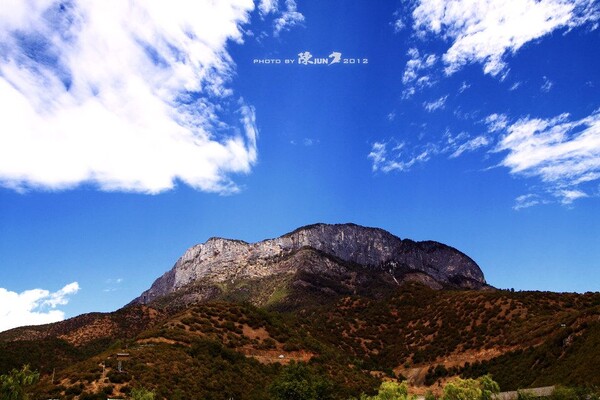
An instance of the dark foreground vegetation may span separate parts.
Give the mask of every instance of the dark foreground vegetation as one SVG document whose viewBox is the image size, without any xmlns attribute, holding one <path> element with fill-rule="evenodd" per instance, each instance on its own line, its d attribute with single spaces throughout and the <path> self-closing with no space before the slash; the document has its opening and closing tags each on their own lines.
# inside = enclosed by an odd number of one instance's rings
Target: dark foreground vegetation
<svg viewBox="0 0 600 400">
<path fill-rule="evenodd" d="M 339 398 L 334 391 L 334 386 L 324 375 L 316 375 L 307 364 L 292 362 L 281 370 L 279 374 L 267 388 L 266 398 L 274 400 L 330 400 Z M 438 397 L 430 389 L 424 396 L 425 400 L 491 400 L 500 394 L 500 388 L 490 375 L 485 375 L 475 379 L 455 378 L 445 384 Z M 25 366 L 20 370 L 14 369 L 7 374 L 0 376 L 0 400 L 27 400 L 31 398 L 30 390 L 39 378 L 39 373 L 30 370 L 29 366 Z M 416 395 L 410 395 L 407 383 L 388 380 L 381 383 L 374 394 L 363 393 L 357 398 L 351 396 L 348 400 L 418 400 Z M 576 388 L 556 387 L 546 400 L 600 400 L 600 391 L 593 388 Z M 134 400 L 155 400 L 161 394 L 143 387 L 134 387 L 123 398 Z M 112 394 L 107 390 L 94 394 L 82 394 L 79 398 L 90 399 L 103 399 Z M 534 400 L 539 398 L 525 391 L 518 391 L 516 400 Z M 185 398 L 203 398 L 188 394 Z"/>
</svg>

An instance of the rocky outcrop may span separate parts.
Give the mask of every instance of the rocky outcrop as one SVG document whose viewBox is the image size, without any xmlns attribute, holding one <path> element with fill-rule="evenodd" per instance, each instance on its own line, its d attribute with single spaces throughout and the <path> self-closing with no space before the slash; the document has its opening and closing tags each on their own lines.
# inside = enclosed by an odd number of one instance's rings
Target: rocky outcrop
<svg viewBox="0 0 600 400">
<path fill-rule="evenodd" d="M 281 274 L 297 274 L 303 267 L 290 261 L 290 256 L 302 249 L 309 248 L 327 255 L 326 259 L 332 259 L 357 266 L 368 272 L 389 274 L 398 284 L 400 279 L 417 280 L 437 288 L 447 285 L 458 287 L 479 289 L 487 286 L 482 271 L 474 261 L 456 249 L 434 241 L 416 242 L 407 239 L 403 240 L 381 229 L 364 227 L 353 224 L 330 225 L 318 224 L 300 228 L 279 238 L 253 243 L 212 237 L 206 243 L 193 246 L 177 261 L 173 268 L 155 281 L 152 286 L 133 302 L 146 304 L 185 288 L 196 286 L 231 284 L 241 280 L 258 280 Z M 328 263 L 324 261 L 321 268 L 330 269 L 335 262 Z"/>
</svg>

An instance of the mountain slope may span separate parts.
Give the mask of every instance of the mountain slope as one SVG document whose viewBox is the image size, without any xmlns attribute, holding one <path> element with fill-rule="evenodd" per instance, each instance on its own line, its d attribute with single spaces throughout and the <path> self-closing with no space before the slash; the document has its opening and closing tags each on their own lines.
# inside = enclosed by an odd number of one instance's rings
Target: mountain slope
<svg viewBox="0 0 600 400">
<path fill-rule="evenodd" d="M 407 282 L 379 298 L 356 295 L 338 296 L 335 300 L 307 305 L 290 312 L 269 311 L 246 304 L 227 302 L 209 302 L 194 305 L 172 314 L 165 314 L 147 329 L 127 338 L 116 333 L 91 355 L 56 365 L 48 364 L 41 370 L 43 378 L 36 391 L 40 398 L 73 398 L 88 399 L 93 394 L 123 395 L 134 387 L 143 386 L 156 390 L 162 398 L 189 398 L 192 393 L 215 399 L 269 399 L 267 387 L 281 372 L 281 366 L 293 361 L 307 362 L 312 370 L 332 382 L 341 400 L 378 386 L 373 376 L 403 376 L 419 388 L 459 374 L 476 377 L 490 371 L 505 390 L 538 385 L 555 384 L 600 385 L 597 367 L 600 338 L 600 294 L 455 290 L 433 290 L 419 283 Z M 40 344 L 40 352 L 21 354 L 12 366 L 28 361 L 46 360 L 53 348 L 43 348 L 43 341 L 31 341 Z M 129 354 L 122 360 L 124 372 L 118 372 L 119 353 Z M 55 382 L 51 383 L 52 367 L 56 367 Z M 8 349 L 20 342 L 1 343 Z M 129 314 L 121 311 L 119 316 L 126 320 Z M 0 351 L 0 358 L 11 355 Z"/>
<path fill-rule="evenodd" d="M 26 364 L 30 364 L 34 368 L 46 373 L 53 368 L 61 369 L 75 362 L 84 360 L 100 352 L 105 350 L 117 341 L 130 339 L 164 320 L 167 316 L 159 311 L 145 306 L 138 306 L 127 307 L 111 313 L 92 313 L 80 315 L 60 322 L 36 326 L 28 326 L 16 328 L 0 333 L 0 373 L 4 373 L 12 368 Z"/>
</svg>

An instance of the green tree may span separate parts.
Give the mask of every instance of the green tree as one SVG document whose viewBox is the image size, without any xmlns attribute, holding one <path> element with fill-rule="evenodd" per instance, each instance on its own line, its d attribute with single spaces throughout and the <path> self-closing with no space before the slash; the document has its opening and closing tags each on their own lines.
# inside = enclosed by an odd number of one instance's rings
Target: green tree
<svg viewBox="0 0 600 400">
<path fill-rule="evenodd" d="M 492 379 L 490 375 L 484 375 L 476 380 L 474 379 L 465 379 L 457 378 L 447 383 L 444 389 L 442 397 L 443 400 L 491 400 L 494 394 L 499 393 L 500 389 L 498 384 Z"/>
<path fill-rule="evenodd" d="M 131 390 L 130 397 L 133 400 L 153 400 L 155 399 L 155 395 L 154 391 L 150 391 L 142 387 L 138 387 L 140 388 L 135 388 Z"/>
<path fill-rule="evenodd" d="M 30 370 L 29 365 L 24 365 L 21 370 L 13 369 L 8 374 L 0 375 L 0 400 L 26 400 L 30 398 L 26 390 L 30 386 L 36 383 L 39 379 L 39 373 L 35 371 Z"/>
<path fill-rule="evenodd" d="M 331 399 L 331 384 L 320 375 L 314 373 L 306 364 L 291 362 L 288 366 L 284 367 L 281 373 L 271 385 L 269 389 L 273 400 L 324 400 Z"/>
<path fill-rule="evenodd" d="M 457 378 L 445 384 L 442 397 L 443 400 L 480 400 L 482 397 L 482 391 L 478 381 L 473 379 L 465 379 Z"/>
<path fill-rule="evenodd" d="M 399 383 L 395 382 L 387 381 L 380 384 L 377 395 L 373 396 L 361 395 L 360 400 L 409 400 L 408 387 L 406 382 Z"/>
<path fill-rule="evenodd" d="M 497 382 L 495 382 L 489 374 L 479 377 L 477 380 L 479 383 L 482 391 L 481 400 L 491 400 L 495 394 L 500 393 L 500 388 Z"/>
<path fill-rule="evenodd" d="M 554 390 L 551 396 L 552 400 L 577 400 L 581 397 L 581 398 L 585 398 L 585 396 L 579 396 L 578 396 L 577 392 L 574 388 L 559 386 L 557 386 Z"/>
<path fill-rule="evenodd" d="M 517 400 L 534 400 L 535 398 L 535 396 L 525 391 L 521 390 L 517 390 Z"/>
<path fill-rule="evenodd" d="M 433 394 L 431 390 L 428 390 L 424 396 L 425 400 L 436 400 L 436 396 Z"/>
</svg>

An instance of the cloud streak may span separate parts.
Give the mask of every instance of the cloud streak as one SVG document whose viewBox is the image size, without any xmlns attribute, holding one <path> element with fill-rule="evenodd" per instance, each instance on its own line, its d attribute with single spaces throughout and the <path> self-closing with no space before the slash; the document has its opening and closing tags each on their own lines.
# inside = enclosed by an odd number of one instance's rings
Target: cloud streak
<svg viewBox="0 0 600 400">
<path fill-rule="evenodd" d="M 52 293 L 47 290 L 41 289 L 26 290 L 21 293 L 16 293 L 0 287 L 0 331 L 4 331 L 10 329 L 20 326 L 33 325 L 38 325 L 60 321 L 65 318 L 64 312 L 56 308 L 59 306 L 68 304 L 69 297 L 77 293 L 80 289 L 77 281 L 67 285 L 58 291 Z"/>
<path fill-rule="evenodd" d="M 425 148 L 411 153 L 404 142 L 397 144 L 391 149 L 387 148 L 390 143 L 382 142 L 375 142 L 372 146 L 371 152 L 366 157 L 372 160 L 372 172 L 380 171 L 384 173 L 388 173 L 394 171 L 409 171 L 415 164 L 427 162 L 431 157 L 431 155 L 437 152 L 435 148 Z"/>
<path fill-rule="evenodd" d="M 570 120 L 568 113 L 549 119 L 523 118 L 507 127 L 506 131 L 492 151 L 497 152 L 507 152 L 500 164 L 509 169 L 512 174 L 539 178 L 548 186 L 550 191 L 565 204 L 570 204 L 576 199 L 588 196 L 580 187 L 585 183 L 600 180 L 600 109 L 588 116 L 578 120 Z"/>
<path fill-rule="evenodd" d="M 173 188 L 178 179 L 198 190 L 225 193 L 238 191 L 231 175 L 250 172 L 257 159 L 256 145 L 257 133 L 254 110 L 238 100 L 228 85 L 234 76 L 234 64 L 226 49 L 228 41 L 243 41 L 241 26 L 247 22 L 254 5 L 251 0 L 150 2 L 109 0 L 98 3 L 76 0 L 69 2 L 35 0 L 26 2 L 17 2 L 0 10 L 0 104 L 0 185 L 18 190 L 37 188 L 57 190 L 75 187 L 83 183 L 93 184 L 103 190 L 156 193 Z"/>
<path fill-rule="evenodd" d="M 390 148 L 390 142 L 375 141 L 368 156 L 372 163 L 372 170 L 376 172 L 409 171 L 416 163 L 424 163 L 436 156 L 445 156 L 451 159 L 457 158 L 469 152 L 484 151 L 486 159 L 493 155 L 499 155 L 502 159 L 495 165 L 507 168 L 512 175 L 520 177 L 539 180 L 542 184 L 540 193 L 531 193 L 517 197 L 514 208 L 517 210 L 550 202 L 549 198 L 568 206 L 578 199 L 597 195 L 593 184 L 600 181 L 600 109 L 583 118 L 574 120 L 567 114 L 562 114 L 553 118 L 546 119 L 523 117 L 512 123 L 505 114 L 491 114 L 479 123 L 486 125 L 486 132 L 474 137 L 465 132 L 453 135 L 447 131 L 439 141 L 414 146 L 403 142 Z"/>
<path fill-rule="evenodd" d="M 420 37 L 435 36 L 440 37 L 451 44 L 442 57 L 446 74 L 452 74 L 466 65 L 474 63 L 482 64 L 484 73 L 494 76 L 503 76 L 508 70 L 506 57 L 515 53 L 527 43 L 542 37 L 560 29 L 569 29 L 589 23 L 594 24 L 600 19 L 600 8 L 594 0 L 547 0 L 543 1 L 531 0 L 489 0 L 473 1 L 467 0 L 445 1 L 418 0 L 412 14 L 414 21 L 413 28 Z"/>
<path fill-rule="evenodd" d="M 445 106 L 448 95 L 439 98 L 431 102 L 424 102 L 423 105 L 426 111 L 431 112 L 441 109 L 443 109 Z"/>
</svg>

